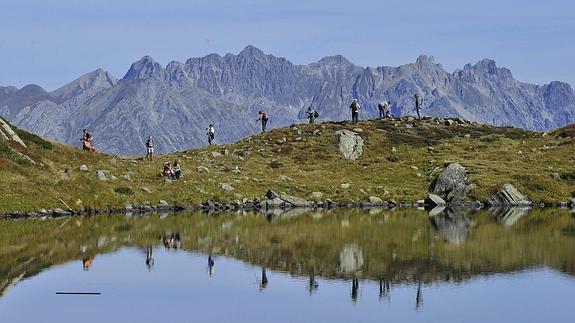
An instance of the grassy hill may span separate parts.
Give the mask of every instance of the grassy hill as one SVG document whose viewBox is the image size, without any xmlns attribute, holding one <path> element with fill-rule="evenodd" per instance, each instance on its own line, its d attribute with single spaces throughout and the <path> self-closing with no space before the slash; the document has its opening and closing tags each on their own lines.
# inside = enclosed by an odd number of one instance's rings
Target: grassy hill
<svg viewBox="0 0 575 323">
<path fill-rule="evenodd" d="M 373 195 L 385 200 L 416 201 L 425 197 L 433 180 L 448 163 L 459 162 L 469 169 L 471 183 L 476 185 L 468 197 L 473 200 L 484 200 L 508 181 L 535 202 L 555 203 L 569 200 L 575 193 L 575 125 L 547 134 L 510 128 L 434 120 L 417 121 L 405 118 L 400 120 L 364 121 L 356 126 L 344 122 L 293 126 L 254 136 L 229 145 L 220 145 L 163 155 L 151 163 L 142 159 L 89 153 L 76 148 L 47 141 L 12 126 L 27 147 L 0 138 L 0 212 L 37 210 L 43 208 L 119 208 L 126 204 L 157 203 L 161 198 L 172 204 L 195 205 L 207 200 L 229 201 L 259 198 L 269 189 L 309 199 L 312 192 L 323 192 L 323 198 L 339 201 L 362 201 Z M 338 148 L 335 130 L 357 128 L 365 143 L 363 155 L 356 161 L 344 159 Z M 164 161 L 181 160 L 183 176 L 179 181 L 167 182 L 158 176 Z M 101 180 L 94 174 L 98 170 L 105 171 L 108 180 Z M 232 192 L 222 189 L 220 183 L 229 183 L 233 188 Z M 80 165 L 86 165 L 89 171 L 80 171 Z M 342 189 L 343 183 L 348 183 L 350 188 Z"/>
</svg>

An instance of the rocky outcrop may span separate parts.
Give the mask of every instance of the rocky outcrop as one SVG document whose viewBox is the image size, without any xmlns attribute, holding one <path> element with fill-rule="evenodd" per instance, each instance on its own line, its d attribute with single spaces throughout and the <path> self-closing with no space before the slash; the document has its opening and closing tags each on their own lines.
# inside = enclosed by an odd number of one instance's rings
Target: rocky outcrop
<svg viewBox="0 0 575 323">
<path fill-rule="evenodd" d="M 528 198 L 520 192 L 511 184 L 508 183 L 503 186 L 499 192 L 494 193 L 490 195 L 488 199 L 487 204 L 491 206 L 528 206 L 532 204 L 532 202 L 528 200 Z"/>
<path fill-rule="evenodd" d="M 418 92 L 424 97 L 423 114 L 435 117 L 460 117 L 468 120 L 495 125 L 506 125 L 539 130 L 555 128 L 575 122 L 575 96 L 569 84 L 557 82 L 542 86 L 523 83 L 514 79 L 509 70 L 499 67 L 491 60 L 483 60 L 474 65 L 469 64 L 453 73 L 446 72 L 432 57 L 420 56 L 416 62 L 396 67 L 365 68 L 355 65 L 341 56 L 328 57 L 307 65 L 296 65 L 283 58 L 267 55 L 253 46 L 248 46 L 237 55 L 228 54 L 224 56 L 213 54 L 198 58 L 191 58 L 184 62 L 172 62 L 164 67 L 147 55 L 134 63 L 121 81 L 117 81 L 108 73 L 100 69 L 85 75 L 58 90 L 49 93 L 38 86 L 29 85 L 19 89 L 12 87 L 0 87 L 0 113 L 17 126 L 45 137 L 76 145 L 83 128 L 89 128 L 100 151 L 136 155 L 141 155 L 147 135 L 154 136 L 158 154 L 206 144 L 204 126 L 217 120 L 219 128 L 218 143 L 227 143 L 259 132 L 253 121 L 260 109 L 270 113 L 270 127 L 282 127 L 305 120 L 305 110 L 311 103 L 320 114 L 321 120 L 336 120 L 349 119 L 349 104 L 353 98 L 358 98 L 363 107 L 360 113 L 360 119 L 373 118 L 378 114 L 377 104 L 383 100 L 392 100 L 393 114 L 399 116 L 414 114 L 413 93 Z M 457 126 L 457 119 L 449 119 L 447 123 Z"/>
<path fill-rule="evenodd" d="M 362 269 L 364 265 L 364 262 L 362 250 L 358 245 L 354 244 L 349 244 L 344 246 L 339 255 L 337 271 L 341 274 L 348 274 L 353 273 Z"/>
<path fill-rule="evenodd" d="M 442 195 L 449 204 L 460 204 L 464 202 L 467 194 L 471 187 L 468 182 L 467 169 L 459 163 L 453 163 L 448 165 L 444 171 L 440 174 L 432 184 L 432 191 Z"/>
<path fill-rule="evenodd" d="M 362 155 L 364 142 L 360 135 L 355 132 L 343 129 L 335 132 L 338 142 L 339 149 L 345 158 L 352 160 L 356 160 Z"/>
<path fill-rule="evenodd" d="M 312 207 L 314 203 L 301 198 L 284 194 L 279 194 L 271 190 L 266 193 L 266 199 L 260 203 L 265 206 L 265 209 L 284 208 L 295 208 L 295 207 L 299 208 Z"/>
<path fill-rule="evenodd" d="M 24 148 L 26 148 L 26 145 L 20 137 L 13 130 L 1 117 L 0 120 L 0 139 L 9 140 L 16 142 L 18 144 Z"/>
</svg>

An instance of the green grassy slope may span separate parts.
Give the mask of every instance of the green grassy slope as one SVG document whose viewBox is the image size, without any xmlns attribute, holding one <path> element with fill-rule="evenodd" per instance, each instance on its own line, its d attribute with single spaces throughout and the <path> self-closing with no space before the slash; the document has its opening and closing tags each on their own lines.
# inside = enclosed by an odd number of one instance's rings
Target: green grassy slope
<svg viewBox="0 0 575 323">
<path fill-rule="evenodd" d="M 363 121 L 356 128 L 348 123 L 327 123 L 279 129 L 228 145 L 220 145 L 161 156 L 152 162 L 131 158 L 89 153 L 72 147 L 48 142 L 20 130 L 16 130 L 29 147 L 25 149 L 0 139 L 0 212 L 37 210 L 41 208 L 66 208 L 66 204 L 75 209 L 123 207 L 127 203 L 139 204 L 148 201 L 154 204 L 163 199 L 173 204 L 198 204 L 209 199 L 225 201 L 259 198 L 269 189 L 311 199 L 310 192 L 321 191 L 324 198 L 340 201 L 361 201 L 375 195 L 385 200 L 414 201 L 425 197 L 434 178 L 448 163 L 459 162 L 469 169 L 471 182 L 477 185 L 470 195 L 471 199 L 482 200 L 508 181 L 534 201 L 553 203 L 569 200 L 575 192 L 575 144 L 573 126 L 559 130 L 548 135 L 516 129 L 470 124 L 450 125 L 432 120 L 414 121 Z M 338 149 L 335 130 L 361 128 L 360 134 L 365 140 L 364 154 L 356 161 L 345 160 Z M 180 158 L 184 174 L 181 180 L 169 183 L 158 177 L 163 162 Z M 93 173 L 97 170 L 105 170 L 117 180 L 100 181 Z M 22 159 L 14 150 L 30 156 L 37 164 Z M 235 190 L 227 191 L 220 188 L 220 183 L 229 183 Z M 81 172 L 78 167 L 83 164 L 88 166 L 89 172 Z M 207 167 L 209 172 L 197 172 L 197 166 Z M 341 183 L 350 183 L 350 189 L 341 189 Z M 142 187 L 149 188 L 152 193 L 145 192 Z M 222 154 L 214 158 L 213 153 Z"/>
</svg>

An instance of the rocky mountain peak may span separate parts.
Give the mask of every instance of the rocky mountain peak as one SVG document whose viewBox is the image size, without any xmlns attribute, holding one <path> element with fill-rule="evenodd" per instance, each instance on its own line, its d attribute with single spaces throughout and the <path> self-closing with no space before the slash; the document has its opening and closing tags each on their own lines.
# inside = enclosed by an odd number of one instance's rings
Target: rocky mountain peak
<svg viewBox="0 0 575 323">
<path fill-rule="evenodd" d="M 238 56 L 243 57 L 259 57 L 257 58 L 265 57 L 265 53 L 259 49 L 252 45 L 248 45 L 240 52 Z"/>
<path fill-rule="evenodd" d="M 417 65 L 422 66 L 434 66 L 437 64 L 434 57 L 432 56 L 425 55 L 421 55 L 417 58 L 416 63 Z"/>
<path fill-rule="evenodd" d="M 92 93 L 96 93 L 104 89 L 114 86 L 117 82 L 115 78 L 109 73 L 100 68 L 95 70 L 82 76 L 75 80 L 52 92 L 51 95 L 58 101 L 63 101 L 86 92 Z"/>
<path fill-rule="evenodd" d="M 332 56 L 326 56 L 317 62 L 321 65 L 342 65 L 347 66 L 354 65 L 353 63 L 348 60 L 348 59 L 341 55 L 334 55 Z"/>
<path fill-rule="evenodd" d="M 146 55 L 139 60 L 133 63 L 128 71 L 124 77 L 124 79 L 134 79 L 155 78 L 162 77 L 165 73 L 164 68 L 151 57 Z"/>
</svg>

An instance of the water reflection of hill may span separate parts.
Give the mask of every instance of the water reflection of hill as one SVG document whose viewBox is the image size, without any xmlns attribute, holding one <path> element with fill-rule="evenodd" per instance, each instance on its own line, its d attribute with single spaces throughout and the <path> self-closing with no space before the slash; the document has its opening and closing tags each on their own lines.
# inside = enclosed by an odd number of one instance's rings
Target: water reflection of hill
<svg viewBox="0 0 575 323">
<path fill-rule="evenodd" d="M 84 260 L 84 265 L 97 264 L 96 254 L 109 252 L 125 246 L 141 247 L 162 244 L 162 238 L 178 233 L 182 249 L 229 256 L 257 265 L 298 275 L 314 277 L 374 279 L 385 282 L 410 282 L 461 281 L 477 275 L 514 271 L 535 266 L 547 266 L 566 273 L 575 274 L 575 220 L 567 210 L 536 210 L 527 215 L 503 211 L 466 214 L 461 211 L 450 211 L 431 217 L 420 210 L 382 211 L 338 210 L 331 212 L 311 212 L 289 216 L 265 216 L 258 214 L 241 215 L 229 214 L 204 215 L 199 213 L 167 216 L 129 217 L 122 216 L 15 221 L 0 221 L 0 293 L 4 293 L 12 283 L 22 278 L 32 276 L 53 265 L 74 260 Z"/>
</svg>

